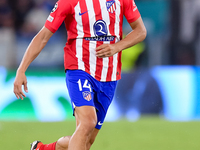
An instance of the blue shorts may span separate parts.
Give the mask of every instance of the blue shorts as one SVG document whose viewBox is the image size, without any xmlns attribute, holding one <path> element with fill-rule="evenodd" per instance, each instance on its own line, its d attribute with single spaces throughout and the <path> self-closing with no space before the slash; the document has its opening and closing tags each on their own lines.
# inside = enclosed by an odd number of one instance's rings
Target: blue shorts
<svg viewBox="0 0 200 150">
<path fill-rule="evenodd" d="M 75 107 L 86 106 L 92 106 L 96 108 L 97 120 L 97 124 L 95 128 L 100 129 L 103 123 L 108 109 L 112 101 L 114 94 L 117 82 L 118 81 L 105 82 L 101 82 L 92 77 L 91 75 L 81 70 L 67 70 L 66 75 L 66 82 L 73 109 L 73 111 Z"/>
</svg>

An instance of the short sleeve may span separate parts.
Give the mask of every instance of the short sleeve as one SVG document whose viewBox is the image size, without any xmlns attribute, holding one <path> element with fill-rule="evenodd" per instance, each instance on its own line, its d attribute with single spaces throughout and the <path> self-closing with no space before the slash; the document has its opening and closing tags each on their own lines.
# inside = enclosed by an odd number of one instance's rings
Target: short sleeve
<svg viewBox="0 0 200 150">
<path fill-rule="evenodd" d="M 124 0 L 124 4 L 123 7 L 124 5 L 123 11 L 124 9 L 124 15 L 129 23 L 131 23 L 135 21 L 141 16 L 137 7 L 134 1 L 135 0 Z"/>
<path fill-rule="evenodd" d="M 72 8 L 70 3 L 69 5 L 69 1 L 63 0 L 59 0 L 55 5 L 47 19 L 45 23 L 45 27 L 49 29 L 51 32 L 55 33 L 61 25 L 66 18 L 66 16 L 71 13 L 72 13 Z"/>
</svg>

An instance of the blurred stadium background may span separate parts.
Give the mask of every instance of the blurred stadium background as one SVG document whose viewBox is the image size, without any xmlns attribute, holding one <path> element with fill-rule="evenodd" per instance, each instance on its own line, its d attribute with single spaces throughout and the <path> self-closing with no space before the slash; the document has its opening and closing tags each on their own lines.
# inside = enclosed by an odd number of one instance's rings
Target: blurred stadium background
<svg viewBox="0 0 200 150">
<path fill-rule="evenodd" d="M 148 32 L 148 35 L 145 41 L 131 48 L 133 50 L 124 51 L 122 56 L 123 66 L 122 78 L 119 82 L 114 99 L 107 116 L 105 125 L 93 149 L 116 150 L 120 149 L 161 150 L 169 149 L 176 150 L 188 150 L 189 149 L 196 150 L 200 149 L 200 145 L 198 141 L 200 137 L 200 67 L 200 0 L 135 0 L 143 19 Z M 36 60 L 32 63 L 27 72 L 29 92 L 23 101 L 16 99 L 13 93 L 13 86 L 16 70 L 28 45 L 35 34 L 40 30 L 54 5 L 57 0 L 0 0 L 0 149 L 12 149 L 23 150 L 28 149 L 28 144 L 38 137 L 45 142 L 52 142 L 57 140 L 61 136 L 73 133 L 75 123 L 72 115 L 71 106 L 65 83 L 65 76 L 63 64 L 63 50 L 67 37 L 64 25 L 62 25 L 52 38 Z M 131 30 L 125 19 L 123 30 L 125 35 Z M 104 136 L 110 137 L 105 140 Z"/>
</svg>

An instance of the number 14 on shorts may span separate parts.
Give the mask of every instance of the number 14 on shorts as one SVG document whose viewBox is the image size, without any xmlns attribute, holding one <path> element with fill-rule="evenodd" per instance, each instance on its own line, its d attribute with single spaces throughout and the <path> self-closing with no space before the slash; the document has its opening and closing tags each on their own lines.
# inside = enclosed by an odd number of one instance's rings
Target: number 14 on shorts
<svg viewBox="0 0 200 150">
<path fill-rule="evenodd" d="M 85 88 L 87 88 L 91 91 L 89 92 L 92 92 L 91 85 L 89 84 L 87 79 L 86 78 L 82 87 L 81 79 L 80 78 L 77 82 L 79 87 L 79 91 L 82 91 L 84 87 Z"/>
</svg>

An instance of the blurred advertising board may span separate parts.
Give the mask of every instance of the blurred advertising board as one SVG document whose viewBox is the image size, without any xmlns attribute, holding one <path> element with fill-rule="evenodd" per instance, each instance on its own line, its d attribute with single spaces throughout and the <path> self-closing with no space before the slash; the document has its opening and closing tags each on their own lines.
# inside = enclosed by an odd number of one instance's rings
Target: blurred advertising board
<svg viewBox="0 0 200 150">
<path fill-rule="evenodd" d="M 52 121 L 61 121 L 74 118 L 72 112 L 71 104 L 66 85 L 65 84 L 65 75 L 64 71 L 35 71 L 37 70 L 27 72 L 28 87 L 29 93 L 26 94 L 27 96 L 23 101 L 16 98 L 13 92 L 13 84 L 15 76 L 15 71 L 10 71 L 3 67 L 0 67 L 0 120 L 8 121 L 12 120 L 17 121 L 43 121 L 47 122 Z M 192 120 L 200 118 L 200 68 L 196 67 L 188 66 L 158 66 L 150 69 L 151 75 L 156 81 L 158 85 L 162 97 L 163 105 L 163 110 L 161 114 L 168 120 L 177 121 L 185 121 Z M 106 120 L 109 121 L 114 121 L 120 118 L 120 113 L 119 109 L 121 106 L 114 100 L 110 108 Z M 144 95 L 146 94 L 140 91 L 136 91 L 135 93 L 139 93 Z M 149 104 L 144 104 L 142 105 L 147 105 L 145 108 L 148 108 Z M 132 117 L 134 117 L 134 114 L 128 114 Z M 140 82 L 136 83 L 139 87 Z M 148 95 L 146 97 L 147 101 L 148 101 Z"/>
</svg>

